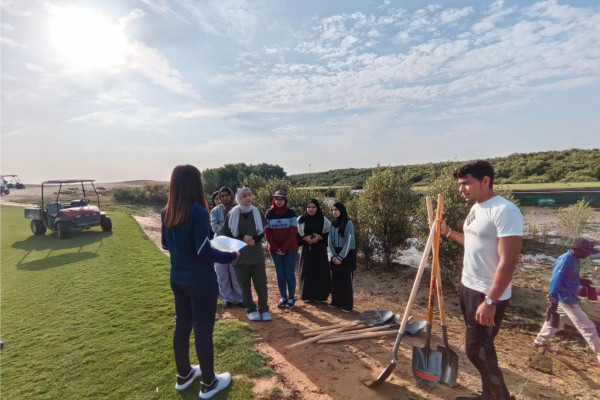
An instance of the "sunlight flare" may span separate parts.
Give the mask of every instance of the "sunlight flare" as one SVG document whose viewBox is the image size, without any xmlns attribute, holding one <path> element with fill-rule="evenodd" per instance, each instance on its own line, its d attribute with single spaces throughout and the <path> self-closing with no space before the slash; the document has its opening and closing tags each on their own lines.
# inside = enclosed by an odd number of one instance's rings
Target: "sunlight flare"
<svg viewBox="0 0 600 400">
<path fill-rule="evenodd" d="M 111 24 L 102 13 L 91 10 L 75 7 L 54 7 L 50 10 L 51 16 L 48 21 L 49 35 L 58 56 L 72 69 L 79 70 L 102 69 L 116 67 L 125 63 L 126 57 L 127 41 L 125 36 L 117 24 Z"/>
</svg>

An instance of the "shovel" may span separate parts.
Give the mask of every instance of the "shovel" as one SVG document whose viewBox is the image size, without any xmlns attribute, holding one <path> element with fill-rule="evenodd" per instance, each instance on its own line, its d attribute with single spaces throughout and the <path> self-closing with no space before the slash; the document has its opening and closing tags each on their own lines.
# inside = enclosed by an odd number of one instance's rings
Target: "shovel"
<svg viewBox="0 0 600 400">
<path fill-rule="evenodd" d="M 451 387 L 456 385 L 458 370 L 458 354 L 450 348 L 448 341 L 445 307 L 444 299 L 443 295 L 441 274 L 438 269 L 436 276 L 436 285 L 439 309 L 443 336 L 444 345 L 438 345 L 436 350 L 443 354 L 442 371 L 442 375 L 441 382 Z M 431 202 L 431 197 L 426 198 L 429 221 L 430 227 L 433 222 L 433 208 Z M 434 248 L 434 253 L 440 249 Z"/>
<path fill-rule="evenodd" d="M 433 316 L 434 291 L 436 284 L 436 277 L 439 272 L 439 260 L 440 222 L 443 211 L 443 195 L 438 195 L 437 222 L 435 223 L 436 231 L 433 247 L 433 256 L 429 294 L 426 341 L 423 348 L 413 346 L 412 367 L 414 375 L 418 384 L 426 386 L 433 387 L 441 380 L 442 374 L 443 353 L 436 350 L 431 350 L 430 345 Z"/>
<path fill-rule="evenodd" d="M 328 336 L 330 336 L 347 329 L 361 324 L 374 325 L 381 324 L 390 319 L 395 315 L 389 310 L 374 311 L 366 311 L 359 315 L 358 321 L 332 330 L 327 331 L 317 336 L 312 337 L 299 342 L 294 343 L 284 347 L 287 349 L 291 349 L 309 343 L 315 342 Z"/>
<path fill-rule="evenodd" d="M 324 331 L 342 327 L 346 328 L 343 333 L 349 332 L 354 332 L 355 329 L 359 329 L 362 331 L 361 327 L 357 327 L 347 328 L 348 322 L 337 324 L 312 329 L 300 331 L 304 337 L 310 337 L 318 335 L 324 333 Z M 378 310 L 379 314 L 385 317 L 389 315 L 391 316 L 383 322 L 383 320 L 379 323 L 373 325 L 384 330 L 386 324 L 394 323 L 399 316 L 387 310 Z M 367 328 L 370 329 L 376 329 L 374 328 Z"/>
<path fill-rule="evenodd" d="M 361 339 L 366 338 L 379 337 L 392 335 L 397 333 L 395 330 L 393 331 L 389 331 L 369 332 L 349 335 L 342 335 L 337 337 L 326 339 L 320 340 L 316 343 L 334 343 L 344 341 Z M 404 331 L 405 335 L 414 335 L 418 333 L 426 327 L 426 321 L 416 321 L 418 322 L 409 323 Z M 393 327 L 398 327 L 398 324 L 394 324 Z"/>
<path fill-rule="evenodd" d="M 376 387 L 385 381 L 393 372 L 397 364 L 397 353 L 401 340 L 404 336 L 412 306 L 415 300 L 418 289 L 432 245 L 433 238 L 436 231 L 435 224 L 430 230 L 426 245 L 420 263 L 406 308 L 404 312 L 402 321 L 398 331 L 393 350 L 393 357 L 390 363 L 381 373 L 378 378 L 371 382 L 365 383 L 367 387 L 372 388 Z"/>
</svg>

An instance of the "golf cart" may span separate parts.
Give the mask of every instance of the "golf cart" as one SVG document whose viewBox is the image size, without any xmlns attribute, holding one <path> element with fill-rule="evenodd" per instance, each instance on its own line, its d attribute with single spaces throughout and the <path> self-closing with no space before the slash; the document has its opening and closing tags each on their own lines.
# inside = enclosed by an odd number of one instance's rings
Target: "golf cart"
<svg viewBox="0 0 600 400">
<path fill-rule="evenodd" d="M 25 189 L 25 185 L 21 182 L 18 176 L 19 175 L 0 175 L 0 177 L 2 180 L 2 184 L 5 188 L 12 189 Z M 6 180 L 9 179 L 8 181 Z"/>
<path fill-rule="evenodd" d="M 107 214 L 99 210 L 100 200 L 92 179 L 75 179 L 73 180 L 55 180 L 42 182 L 41 189 L 41 208 L 25 208 L 25 219 L 31 219 L 31 230 L 34 235 L 44 235 L 47 229 L 57 232 L 60 239 L 67 237 L 71 232 L 78 231 L 100 225 L 103 231 L 112 231 L 112 223 Z M 58 190 L 55 202 L 45 203 L 44 190 L 58 185 Z M 98 206 L 90 205 L 90 201 L 86 196 L 86 184 L 91 185 L 96 196 Z M 64 203 L 59 202 L 62 193 L 63 197 L 80 197 L 76 200 L 70 200 Z M 82 194 L 78 193 L 80 184 Z"/>
<path fill-rule="evenodd" d="M 8 184 L 8 182 L 3 178 L 1 179 L 0 180 L 0 196 L 6 195 L 10 194 L 10 191 L 7 186 Z"/>
</svg>

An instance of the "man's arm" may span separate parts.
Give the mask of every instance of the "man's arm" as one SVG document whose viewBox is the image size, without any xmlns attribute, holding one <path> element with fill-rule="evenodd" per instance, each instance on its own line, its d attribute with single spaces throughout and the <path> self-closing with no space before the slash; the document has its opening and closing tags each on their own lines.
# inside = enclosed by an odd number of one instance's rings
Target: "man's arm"
<svg viewBox="0 0 600 400">
<path fill-rule="evenodd" d="M 454 230 L 447 226 L 446 222 L 443 219 L 441 222 L 440 234 L 443 236 L 456 242 L 460 245 L 464 245 L 464 233 L 461 233 Z"/>
<path fill-rule="evenodd" d="M 500 258 L 497 270 L 490 290 L 488 296 L 494 300 L 498 300 L 510 283 L 519 260 L 520 253 L 522 248 L 523 236 L 508 236 L 499 238 L 498 249 L 498 253 Z"/>
<path fill-rule="evenodd" d="M 494 300 L 498 300 L 510 283 L 518 262 L 522 246 L 523 236 L 508 236 L 499 238 L 498 247 L 499 258 L 500 257 L 498 266 L 488 297 Z M 494 305 L 489 306 L 482 302 L 476 312 L 476 319 L 481 325 L 488 326 L 495 326 L 494 321 L 496 306 Z"/>
</svg>

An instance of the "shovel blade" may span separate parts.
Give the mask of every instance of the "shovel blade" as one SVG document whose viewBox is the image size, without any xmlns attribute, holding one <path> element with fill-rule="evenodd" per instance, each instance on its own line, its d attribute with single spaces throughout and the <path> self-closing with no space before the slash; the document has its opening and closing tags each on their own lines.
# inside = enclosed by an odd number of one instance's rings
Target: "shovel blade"
<svg viewBox="0 0 600 400">
<path fill-rule="evenodd" d="M 415 378 L 418 384 L 423 386 L 434 387 L 440 382 L 442 375 L 443 354 L 435 350 L 427 349 L 425 348 L 413 347 L 412 367 Z"/>
<path fill-rule="evenodd" d="M 395 359 L 393 359 L 390 363 L 381 373 L 378 378 L 371 382 L 367 383 L 365 383 L 367 387 L 372 388 L 374 388 L 378 386 L 382 383 L 386 381 L 389 376 L 391 375 L 395 368 L 397 363 Z"/>
<path fill-rule="evenodd" d="M 458 372 L 458 354 L 448 347 L 441 345 L 437 345 L 437 351 L 442 353 L 443 357 L 442 364 L 442 376 L 440 381 L 450 387 L 454 387 L 456 385 Z"/>
<path fill-rule="evenodd" d="M 418 321 L 408 324 L 405 330 L 405 334 L 410 335 L 414 335 L 418 333 L 424 329 L 427 325 L 427 321 Z"/>
</svg>

